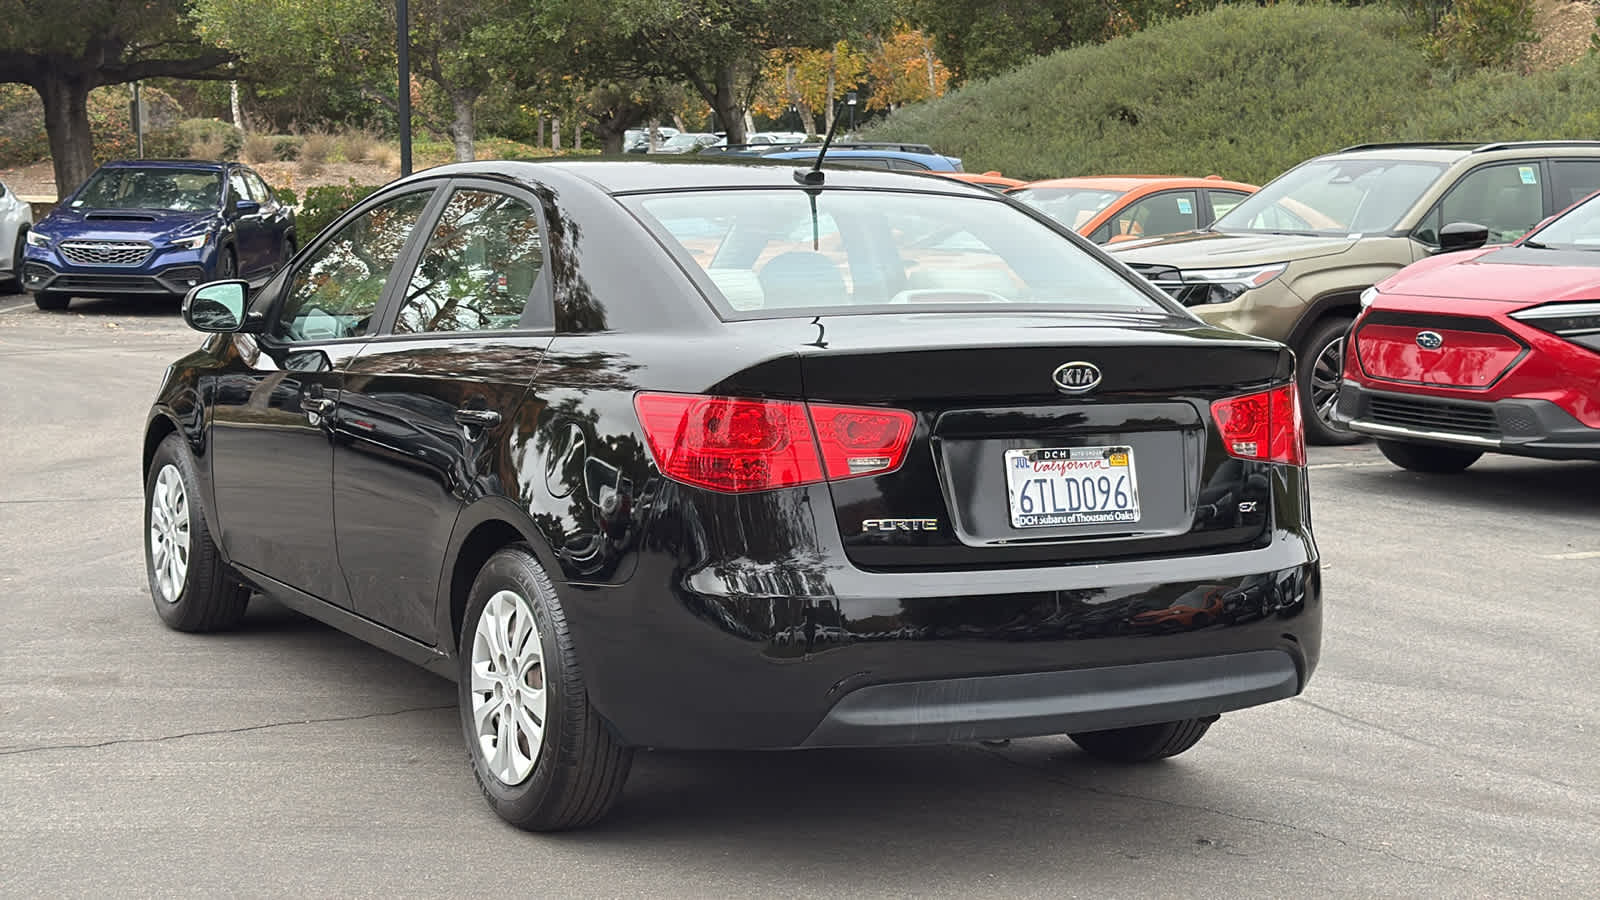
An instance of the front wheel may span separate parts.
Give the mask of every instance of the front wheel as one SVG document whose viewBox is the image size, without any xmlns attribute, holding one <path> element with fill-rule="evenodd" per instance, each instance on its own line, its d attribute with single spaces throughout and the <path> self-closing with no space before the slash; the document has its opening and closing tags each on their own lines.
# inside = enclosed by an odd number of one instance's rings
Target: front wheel
<svg viewBox="0 0 1600 900">
<path fill-rule="evenodd" d="M 1177 755 L 1193 747 L 1204 735 L 1217 717 L 1213 716 L 1208 718 L 1180 720 L 1166 723 L 1090 732 L 1073 733 L 1068 736 L 1083 750 L 1093 756 L 1107 761 L 1123 763 L 1139 763 L 1150 762 Z"/>
<path fill-rule="evenodd" d="M 1376 442 L 1381 453 L 1397 466 L 1412 471 L 1434 474 L 1452 474 L 1464 471 L 1482 456 L 1482 451 L 1463 448 L 1380 439 Z"/>
<path fill-rule="evenodd" d="M 145 548 L 149 585 L 158 615 L 168 627 L 184 632 L 204 632 L 231 629 L 242 621 L 250 592 L 234 580 L 209 533 L 203 513 L 197 473 L 186 444 L 174 433 L 163 440 L 153 457 L 146 480 L 145 503 Z"/>
<path fill-rule="evenodd" d="M 1344 428 L 1333 421 L 1332 416 L 1342 378 L 1347 336 L 1352 320 L 1341 317 L 1333 317 L 1317 323 L 1297 350 L 1297 380 L 1301 393 L 1305 435 L 1308 442 L 1321 445 L 1351 444 L 1363 440 L 1362 435 Z"/>
<path fill-rule="evenodd" d="M 583 676 L 559 600 L 547 575 L 525 547 L 510 547 L 494 554 L 479 572 L 469 595 L 459 642 L 458 694 L 462 726 L 476 780 L 489 805 L 506 822 L 529 831 L 557 831 L 584 827 L 601 819 L 619 798 L 632 762 L 632 750 L 622 745 L 588 702 Z"/>
<path fill-rule="evenodd" d="M 70 299 L 70 295 L 53 292 L 41 291 L 34 293 L 33 297 L 37 308 L 42 311 L 61 311 L 67 309 Z"/>
<path fill-rule="evenodd" d="M 15 241 L 13 252 L 11 275 L 10 279 L 3 283 L 6 290 L 18 293 L 22 292 L 24 288 L 23 268 L 26 245 L 27 228 L 19 228 Z"/>
<path fill-rule="evenodd" d="M 214 280 L 226 280 L 235 278 L 238 271 L 237 258 L 232 247 L 224 247 L 219 251 Z"/>
</svg>

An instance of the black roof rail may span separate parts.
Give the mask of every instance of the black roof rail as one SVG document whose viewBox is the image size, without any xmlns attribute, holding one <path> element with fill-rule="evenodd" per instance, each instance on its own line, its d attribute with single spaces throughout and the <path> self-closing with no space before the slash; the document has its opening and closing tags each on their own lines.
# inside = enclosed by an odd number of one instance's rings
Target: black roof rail
<svg viewBox="0 0 1600 900">
<path fill-rule="evenodd" d="M 836 142 L 833 146 L 838 149 L 870 149 L 897 150 L 903 152 L 938 155 L 929 144 L 871 141 L 852 141 L 850 142 Z"/>
<path fill-rule="evenodd" d="M 1434 148 L 1442 149 L 1459 148 L 1478 148 L 1480 142 L 1425 141 L 1402 141 L 1400 142 L 1379 142 L 1359 144 L 1346 147 L 1336 152 L 1341 153 L 1378 149 L 1417 148 L 1421 149 Z"/>
<path fill-rule="evenodd" d="M 1477 146 L 1473 152 L 1485 152 L 1504 149 L 1525 149 L 1550 148 L 1571 146 L 1580 147 L 1600 147 L 1600 141 L 1594 140 L 1569 139 L 1567 140 L 1543 140 L 1513 141 L 1490 143 Z"/>
</svg>

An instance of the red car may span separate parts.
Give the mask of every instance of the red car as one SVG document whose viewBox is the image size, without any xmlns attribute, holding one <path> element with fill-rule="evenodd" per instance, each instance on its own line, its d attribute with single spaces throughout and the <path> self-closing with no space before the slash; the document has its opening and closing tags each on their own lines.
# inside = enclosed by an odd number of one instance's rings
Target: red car
<svg viewBox="0 0 1600 900">
<path fill-rule="evenodd" d="M 1484 248 L 1486 230 L 1464 222 L 1444 227 L 1441 240 L 1443 254 L 1412 265 L 1368 290 L 1362 297 L 1364 309 L 1353 325 L 1334 417 L 1352 429 L 1376 437 L 1384 456 L 1405 469 L 1438 473 L 1463 471 L 1487 451 L 1550 459 L 1600 459 L 1600 195 L 1594 195 L 1544 223 L 1512 245 Z"/>
</svg>

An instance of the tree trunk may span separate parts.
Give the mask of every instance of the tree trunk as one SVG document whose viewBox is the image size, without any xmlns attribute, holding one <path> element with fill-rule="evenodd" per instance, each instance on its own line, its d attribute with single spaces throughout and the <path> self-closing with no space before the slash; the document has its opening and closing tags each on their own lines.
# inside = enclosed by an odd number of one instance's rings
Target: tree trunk
<svg viewBox="0 0 1600 900">
<path fill-rule="evenodd" d="M 537 117 L 538 121 L 536 146 L 542 147 L 545 143 L 546 131 L 546 118 L 541 115 Z"/>
<path fill-rule="evenodd" d="M 661 142 L 659 130 L 660 124 L 659 119 L 651 119 L 647 125 L 647 153 L 653 153 L 658 150 Z"/>
<path fill-rule="evenodd" d="M 735 76 L 733 64 L 723 64 L 716 70 L 714 96 L 710 98 L 717 119 L 726 133 L 726 139 L 728 144 L 743 144 L 746 140 L 743 118 L 743 110 L 740 106 L 734 84 Z"/>
<path fill-rule="evenodd" d="M 824 111 L 825 118 L 824 127 L 824 133 L 830 132 L 833 127 L 836 113 L 835 94 L 836 86 L 835 82 L 836 70 L 836 50 L 830 50 L 826 82 L 825 104 Z"/>
<path fill-rule="evenodd" d="M 582 139 L 583 129 L 580 122 L 574 129 L 574 138 L 573 147 L 574 151 L 582 151 Z"/>
<path fill-rule="evenodd" d="M 245 129 L 242 115 L 238 81 L 230 81 L 230 104 L 233 126 L 241 130 Z"/>
<path fill-rule="evenodd" d="M 475 105 L 478 95 L 476 91 L 463 90 L 450 93 L 454 117 L 448 131 L 454 143 L 455 162 L 469 162 L 475 160 Z"/>
<path fill-rule="evenodd" d="M 93 171 L 93 141 L 86 106 L 90 86 L 88 78 L 80 74 L 52 71 L 44 74 L 44 80 L 35 86 L 43 104 L 46 127 L 56 181 L 57 197 L 64 197 L 84 182 Z"/>
<path fill-rule="evenodd" d="M 685 122 L 680 114 L 674 111 L 672 115 L 674 126 L 680 133 L 688 130 Z"/>
<path fill-rule="evenodd" d="M 560 127 L 560 118 L 552 115 L 551 120 L 551 150 L 557 152 L 561 150 Z"/>
</svg>

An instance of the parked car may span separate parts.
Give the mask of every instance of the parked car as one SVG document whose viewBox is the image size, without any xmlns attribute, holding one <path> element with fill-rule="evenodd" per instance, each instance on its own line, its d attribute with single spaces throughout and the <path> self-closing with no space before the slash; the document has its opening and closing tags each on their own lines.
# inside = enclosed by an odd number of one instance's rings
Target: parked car
<svg viewBox="0 0 1600 900">
<path fill-rule="evenodd" d="M 4 183 L 0 183 L 0 267 L 0 290 L 21 292 L 22 288 L 22 269 L 26 243 L 26 236 L 32 224 L 32 208 Z"/>
<path fill-rule="evenodd" d="M 1419 262 L 1369 289 L 1361 299 L 1365 307 L 1353 326 L 1335 417 L 1354 431 L 1376 437 L 1379 449 L 1396 465 L 1416 471 L 1441 473 L 1463 471 L 1486 452 L 1552 459 L 1600 459 L 1600 407 L 1596 403 L 1600 374 L 1600 198 L 1591 196 L 1510 246 L 1482 248 L 1491 231 L 1480 225 L 1447 225 L 1440 239 L 1447 253 Z"/>
<path fill-rule="evenodd" d="M 1441 250 L 1441 234 L 1451 223 L 1472 222 L 1488 226 L 1492 241 L 1513 241 L 1547 216 L 1600 188 L 1600 141 L 1549 141 L 1482 144 L 1366 144 L 1312 159 L 1287 172 L 1225 214 L 1204 232 L 1116 246 L 1112 253 L 1165 289 L 1206 321 L 1285 342 L 1296 350 L 1308 440 L 1326 444 L 1350 443 L 1363 437 L 1335 422 L 1333 411 L 1345 357 L 1345 337 L 1365 289 L 1408 265 Z"/>
<path fill-rule="evenodd" d="M 238 276 L 261 284 L 288 261 L 296 246 L 293 210 L 278 201 L 259 174 L 238 163 L 140 160 L 107 162 L 28 233 L 24 264 L 24 284 L 41 310 L 63 310 L 73 297 L 182 297 L 190 288 L 214 279 Z"/>
<path fill-rule="evenodd" d="M 1196 230 L 1207 227 L 1259 188 L 1253 185 L 1223 180 L 1220 176 L 1196 177 L 1136 175 L 1132 176 L 1085 176 L 1036 181 L 1009 191 L 1012 196 L 1035 207 L 1101 245 Z"/>
<path fill-rule="evenodd" d="M 624 132 L 623 148 L 625 153 L 647 153 L 649 149 L 649 138 L 648 129 L 629 129 Z M 681 132 L 676 128 L 659 125 L 656 129 L 658 143 L 663 143 Z"/>
<path fill-rule="evenodd" d="M 857 143 L 837 144 L 830 148 L 825 158 L 827 163 L 836 165 L 910 172 L 962 172 L 962 163 L 960 159 L 935 153 L 930 149 L 906 150 L 899 147 Z M 814 163 L 822 146 L 818 144 L 761 153 L 762 158 L 777 160 L 792 160 L 807 164 Z"/>
<path fill-rule="evenodd" d="M 687 154 L 696 153 L 703 148 L 714 145 L 718 140 L 717 135 L 706 133 L 690 133 L 684 132 L 672 136 L 659 146 L 655 152 L 659 154 Z"/>
<path fill-rule="evenodd" d="M 998 191 L 1002 191 L 1023 186 L 1027 183 L 1020 179 L 1008 178 L 998 171 L 990 171 L 979 173 L 935 171 L 932 174 L 986 187 Z"/>
<path fill-rule="evenodd" d="M 337 219 L 252 299 L 239 279 L 192 290 L 185 319 L 215 336 L 167 370 L 143 436 L 146 560 L 156 612 L 172 628 L 196 632 L 237 626 L 254 590 L 458 681 L 462 731 L 483 796 L 507 822 L 542 831 L 598 820 L 620 795 L 635 747 L 757 749 L 925 744 L 1065 733 L 1091 754 L 1128 763 L 1155 760 L 1189 749 L 1221 713 L 1297 695 L 1318 663 L 1322 598 L 1288 350 L 1272 342 L 1205 327 L 1163 293 L 1048 218 L 983 188 L 886 172 L 831 168 L 802 183 L 788 167 L 608 161 L 466 163 L 431 169 L 387 186 Z M 1271 620 L 1177 622 L 1156 638 L 1135 618 L 1202 587 L 1260 591 Z"/>
</svg>

